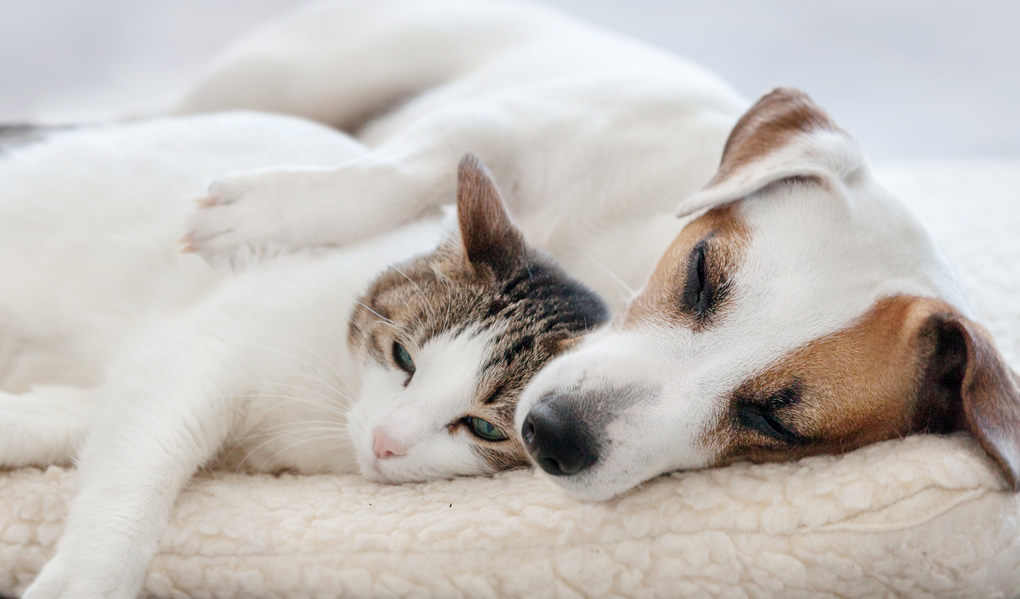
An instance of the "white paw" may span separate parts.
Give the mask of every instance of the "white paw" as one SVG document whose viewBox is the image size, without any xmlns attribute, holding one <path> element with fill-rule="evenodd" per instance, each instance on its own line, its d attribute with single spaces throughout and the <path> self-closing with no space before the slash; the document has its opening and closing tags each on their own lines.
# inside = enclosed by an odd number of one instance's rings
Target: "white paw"
<svg viewBox="0 0 1020 599">
<path fill-rule="evenodd" d="M 57 559 L 55 558 L 47 563 L 31 585 L 22 596 L 22 599 L 57 599 L 66 595 L 67 579 L 66 569 L 61 564 L 57 564 Z"/>
<path fill-rule="evenodd" d="M 317 245 L 314 206 L 306 205 L 317 201 L 315 190 L 308 179 L 321 177 L 321 173 L 289 170 L 270 170 L 223 177 L 210 185 L 207 196 L 197 199 L 198 209 L 187 219 L 185 235 L 181 239 L 185 252 L 196 252 L 208 260 L 221 259 L 232 259 L 241 254 L 270 254 L 282 251 Z"/>
<path fill-rule="evenodd" d="M 198 200 L 199 208 L 188 218 L 186 235 L 181 239 L 185 251 L 196 252 L 210 262 L 233 261 L 238 258 L 258 257 L 313 248 L 341 246 L 385 231 L 408 220 L 407 203 L 414 205 L 414 194 L 423 192 L 407 182 L 398 169 L 391 165 L 363 162 L 356 164 L 350 163 L 335 169 L 307 168 L 268 169 L 224 177 L 211 184 L 207 196 Z"/>
<path fill-rule="evenodd" d="M 22 596 L 22 599 L 128 599 L 136 596 L 138 592 L 137 585 L 117 571 L 113 570 L 104 572 L 90 567 L 73 567 L 63 554 L 58 552 L 44 567 L 35 580 Z"/>
</svg>

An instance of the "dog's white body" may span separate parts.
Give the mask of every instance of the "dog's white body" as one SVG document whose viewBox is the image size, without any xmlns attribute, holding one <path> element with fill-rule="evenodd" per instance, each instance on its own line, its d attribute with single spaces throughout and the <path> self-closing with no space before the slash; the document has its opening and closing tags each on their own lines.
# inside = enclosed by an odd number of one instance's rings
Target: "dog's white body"
<svg viewBox="0 0 1020 599">
<path fill-rule="evenodd" d="M 813 452 L 838 451 L 909 432 L 966 429 L 976 434 L 1015 484 L 1020 473 L 1017 388 L 984 332 L 967 318 L 967 305 L 952 272 L 918 221 L 877 184 L 858 144 L 803 94 L 780 89 L 751 107 L 717 79 L 686 61 L 579 23 L 538 5 L 451 0 L 424 3 L 395 1 L 323 4 L 247 38 L 230 50 L 178 107 L 183 113 L 242 106 L 297 114 L 353 130 L 373 149 L 365 157 L 327 169 L 275 168 L 221 179 L 211 186 L 205 207 L 191 220 L 191 235 L 200 253 L 211 258 L 258 250 L 278 251 L 347 243 L 397 225 L 448 198 L 451 182 L 443 175 L 465 149 L 480 154 L 508 192 L 508 206 L 530 239 L 620 308 L 631 296 L 619 291 L 644 285 L 615 323 L 545 369 L 522 397 L 517 416 L 527 442 L 534 433 L 535 408 L 544 404 L 558 455 L 550 461 L 536 440 L 531 455 L 568 490 L 589 500 L 609 497 L 661 472 L 742 459 L 787 459 Z M 989 405 L 953 383 L 974 378 L 995 382 Z M 811 367 L 827 360 L 841 366 L 812 374 Z M 568 440 L 555 430 L 581 422 Z M 1003 410 L 996 418 L 977 418 L 984 409 Z M 708 300 L 725 295 L 725 314 Z M 964 370 L 943 373 L 944 364 L 962 364 Z"/>
</svg>

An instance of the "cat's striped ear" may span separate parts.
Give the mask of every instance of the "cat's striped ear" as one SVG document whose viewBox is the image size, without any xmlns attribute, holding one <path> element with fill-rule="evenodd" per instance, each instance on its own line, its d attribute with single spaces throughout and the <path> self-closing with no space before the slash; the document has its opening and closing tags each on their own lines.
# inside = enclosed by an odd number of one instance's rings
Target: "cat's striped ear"
<svg viewBox="0 0 1020 599">
<path fill-rule="evenodd" d="M 525 256 L 526 250 L 524 238 L 507 213 L 495 182 L 485 166 L 477 156 L 468 152 L 461 160 L 458 169 L 457 210 L 462 242 L 467 259 L 474 269 L 485 264 L 497 273 L 506 273 L 518 265 Z"/>
</svg>

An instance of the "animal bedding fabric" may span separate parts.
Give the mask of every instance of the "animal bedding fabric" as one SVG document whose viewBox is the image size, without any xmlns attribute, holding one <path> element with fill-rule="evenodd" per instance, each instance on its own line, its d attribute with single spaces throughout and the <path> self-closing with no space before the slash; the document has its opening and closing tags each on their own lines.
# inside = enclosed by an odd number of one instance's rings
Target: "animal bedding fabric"
<svg viewBox="0 0 1020 599">
<path fill-rule="evenodd" d="M 968 435 L 920 436 L 874 445 L 841 457 L 817 457 L 784 464 L 735 466 L 663 476 L 615 500 L 599 504 L 577 503 L 532 471 L 404 486 L 382 486 L 355 477 L 248 476 L 214 472 L 200 475 L 180 497 L 145 584 L 145 593 L 155 597 L 330 597 L 339 596 L 548 597 L 623 596 L 706 597 L 1014 597 L 1020 588 L 1020 497 L 1010 492 L 988 458 Z M 881 179 L 927 223 L 959 271 L 979 319 L 986 324 L 1014 368 L 1020 356 L 1020 235 L 1020 161 L 989 163 L 911 165 L 884 169 Z M 53 467 L 0 473 L 0 595 L 18 596 L 54 549 L 74 486 L 74 470 Z"/>
</svg>

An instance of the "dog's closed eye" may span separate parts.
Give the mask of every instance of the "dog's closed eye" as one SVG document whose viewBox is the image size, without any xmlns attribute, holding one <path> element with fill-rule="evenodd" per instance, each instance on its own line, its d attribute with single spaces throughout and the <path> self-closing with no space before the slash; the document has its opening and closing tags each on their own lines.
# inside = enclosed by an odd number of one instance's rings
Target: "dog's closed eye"
<svg viewBox="0 0 1020 599">
<path fill-rule="evenodd" d="M 807 439 L 793 431 L 781 420 L 774 410 L 759 404 L 743 404 L 738 408 L 737 421 L 741 426 L 776 440 L 793 445 L 800 445 L 806 443 Z"/>
<path fill-rule="evenodd" d="M 715 300 L 715 295 L 708 272 L 707 253 L 707 242 L 703 239 L 691 250 L 687 262 L 687 273 L 682 293 L 681 302 L 684 309 L 699 317 L 704 317 L 712 310 Z"/>
<path fill-rule="evenodd" d="M 768 397 L 765 402 L 755 401 L 739 401 L 737 405 L 736 420 L 737 424 L 747 429 L 752 430 L 765 436 L 792 445 L 803 445 L 809 442 L 808 438 L 796 432 L 783 418 L 780 412 L 784 408 L 789 406 L 799 400 L 800 390 L 798 385 L 794 385 Z"/>
</svg>

